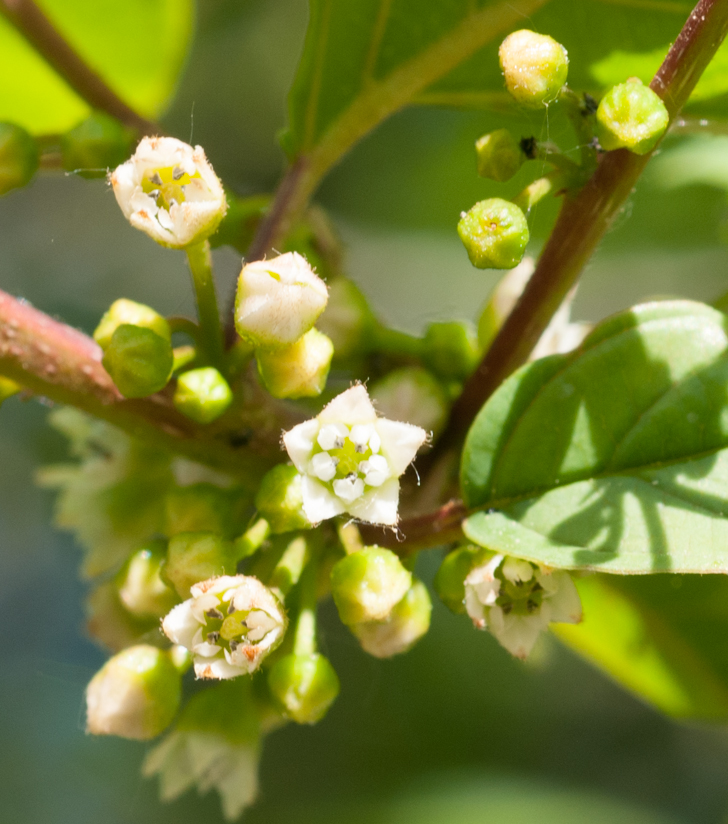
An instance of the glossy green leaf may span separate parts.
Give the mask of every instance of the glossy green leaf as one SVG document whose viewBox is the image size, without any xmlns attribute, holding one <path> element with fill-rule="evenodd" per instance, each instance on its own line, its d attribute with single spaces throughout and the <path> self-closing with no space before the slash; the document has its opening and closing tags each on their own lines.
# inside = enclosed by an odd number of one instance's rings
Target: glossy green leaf
<svg viewBox="0 0 728 824">
<path fill-rule="evenodd" d="M 174 90 L 191 38 L 194 6 L 191 0 L 44 0 L 40 4 L 51 20 L 74 48 L 122 99 L 141 114 L 153 118 L 161 113 Z M 35 51 L 4 17 L 0 17 L 0 76 L 4 77 L 0 89 L 0 121 L 16 122 L 35 134 L 66 132 L 90 113 L 89 107 Z"/>
<path fill-rule="evenodd" d="M 464 450 L 461 480 L 466 505 L 481 509 L 464 523 L 465 535 L 479 545 L 555 567 L 590 569 L 614 573 L 685 572 L 728 573 L 728 388 L 728 340 L 725 316 L 706 305 L 685 301 L 645 304 L 601 323 L 575 352 L 538 361 L 525 367 L 508 379 L 481 411 L 469 433 Z"/>
<path fill-rule="evenodd" d="M 557 624 L 551 627 L 563 641 L 634 692 L 672 716 L 715 719 L 728 717 L 728 579 L 721 576 L 599 576 L 588 576 L 577 583 L 584 609 L 584 621 L 578 625 Z"/>
</svg>

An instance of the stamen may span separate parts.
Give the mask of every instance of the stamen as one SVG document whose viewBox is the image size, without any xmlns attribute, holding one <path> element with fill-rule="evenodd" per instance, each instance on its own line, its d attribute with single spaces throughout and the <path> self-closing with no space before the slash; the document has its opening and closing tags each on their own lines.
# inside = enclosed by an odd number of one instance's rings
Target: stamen
<svg viewBox="0 0 728 824">
<path fill-rule="evenodd" d="M 208 642 L 212 644 L 216 644 L 219 640 L 220 636 L 220 632 L 216 631 L 208 633 L 206 637 Z"/>
<path fill-rule="evenodd" d="M 182 178 L 185 174 L 184 170 L 177 166 L 175 166 L 172 173 L 172 178 L 176 181 Z"/>
<path fill-rule="evenodd" d="M 232 598 L 227 609 L 227 614 L 229 615 L 233 614 L 236 611 Z"/>
<path fill-rule="evenodd" d="M 215 608 L 211 608 L 204 613 L 207 617 L 219 620 L 222 620 L 224 616 L 222 612 Z"/>
<path fill-rule="evenodd" d="M 160 187 L 163 183 L 162 179 L 159 173 L 155 172 L 153 175 L 149 176 L 150 182 Z"/>
</svg>

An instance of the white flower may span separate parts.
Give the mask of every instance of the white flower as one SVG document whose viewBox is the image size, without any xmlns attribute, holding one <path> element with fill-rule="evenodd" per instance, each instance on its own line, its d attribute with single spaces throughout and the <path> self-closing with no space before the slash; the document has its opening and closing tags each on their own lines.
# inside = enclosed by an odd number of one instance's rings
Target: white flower
<svg viewBox="0 0 728 824">
<path fill-rule="evenodd" d="M 396 525 L 398 518 L 399 480 L 428 435 L 421 427 L 377 417 L 364 385 L 356 385 L 345 391 L 329 403 L 317 417 L 296 426 L 283 436 L 283 443 L 292 461 L 302 476 L 303 508 L 306 516 L 313 524 L 346 512 L 361 521 L 390 526 Z"/>
<path fill-rule="evenodd" d="M 539 567 L 519 559 L 495 555 L 486 563 L 471 570 L 465 580 L 465 608 L 477 629 L 489 629 L 502 646 L 518 658 L 525 659 L 531 651 L 539 635 L 552 622 L 579 623 L 582 617 L 581 602 L 572 578 L 568 572 Z"/>
<path fill-rule="evenodd" d="M 198 678 L 226 679 L 253 672 L 261 662 L 282 640 L 287 624 L 287 618 L 277 597 L 255 577 L 238 575 L 214 578 L 198 583 L 191 588 L 192 598 L 175 607 L 163 620 L 162 628 L 169 639 L 193 652 L 195 673 Z"/>
<path fill-rule="evenodd" d="M 133 157 L 121 165 L 109 176 L 119 206 L 130 223 L 164 246 L 175 248 L 182 248 L 205 239 L 215 231 L 227 209 L 227 205 L 223 188 L 200 146 L 192 147 L 172 137 L 147 137 L 140 142 Z"/>
<path fill-rule="evenodd" d="M 239 277 L 235 309 L 235 322 L 238 333 L 242 338 L 257 347 L 274 348 L 293 344 L 311 329 L 325 308 L 328 300 L 328 291 L 325 283 L 315 273 L 304 257 L 293 251 L 268 260 L 256 261 L 244 265 Z"/>
</svg>

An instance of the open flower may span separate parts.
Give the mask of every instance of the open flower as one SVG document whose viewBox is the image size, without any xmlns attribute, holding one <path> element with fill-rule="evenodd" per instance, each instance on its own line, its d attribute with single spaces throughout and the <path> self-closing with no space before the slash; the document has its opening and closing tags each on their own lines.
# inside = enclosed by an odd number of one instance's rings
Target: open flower
<svg viewBox="0 0 728 824">
<path fill-rule="evenodd" d="M 465 608 L 477 629 L 489 629 L 502 646 L 518 658 L 525 659 L 530 653 L 540 633 L 547 629 L 549 622 L 579 623 L 582 617 L 581 601 L 573 581 L 568 572 L 540 567 L 519 559 L 495 555 L 486 562 L 472 569 L 465 579 Z"/>
<path fill-rule="evenodd" d="M 191 588 L 192 598 L 177 606 L 163 619 L 162 629 L 171 640 L 193 652 L 195 673 L 198 678 L 226 679 L 253 672 L 261 662 L 282 640 L 287 624 L 287 618 L 277 597 L 255 577 L 242 575 L 217 577 L 198 583 Z"/>
<path fill-rule="evenodd" d="M 303 510 L 313 524 L 346 512 L 365 522 L 390 526 L 396 525 L 398 518 L 399 479 L 426 439 L 427 433 L 419 427 L 378 417 L 364 385 L 356 385 L 345 391 L 330 402 L 317 417 L 296 426 L 283 436 L 283 442 L 292 461 L 302 476 Z"/>
<path fill-rule="evenodd" d="M 110 174 L 110 180 L 118 203 L 130 223 L 164 246 L 175 248 L 181 248 L 203 241 L 216 230 L 227 208 L 223 187 L 206 158 L 201 146 L 192 147 L 172 137 L 147 137 L 140 142 L 134 155 Z"/>
</svg>

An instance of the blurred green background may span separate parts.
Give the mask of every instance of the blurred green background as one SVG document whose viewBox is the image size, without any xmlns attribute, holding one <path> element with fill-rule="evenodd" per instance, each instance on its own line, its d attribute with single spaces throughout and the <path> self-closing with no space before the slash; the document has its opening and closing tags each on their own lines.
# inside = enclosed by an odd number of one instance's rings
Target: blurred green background
<svg viewBox="0 0 728 824">
<path fill-rule="evenodd" d="M 628 695 L 549 637 L 526 666 L 514 660 L 490 638 L 436 604 L 431 633 L 407 656 L 384 663 L 365 656 L 328 606 L 323 611 L 322 645 L 341 675 L 342 695 L 320 726 L 277 731 L 264 745 L 259 803 L 245 816 L 248 822 L 369 822 L 381 824 L 486 822 L 690 822 L 705 824 L 728 821 L 728 737 L 723 729 L 672 722 Z M 50 526 L 52 497 L 32 486 L 35 468 L 64 457 L 64 443 L 44 425 L 47 410 L 41 403 L 13 400 L 0 411 L 0 607 L 2 663 L 0 675 L 0 821 L 48 824 L 221 821 L 218 799 L 189 793 L 169 807 L 158 804 L 155 784 L 138 776 L 145 745 L 86 737 L 82 690 L 105 656 L 84 636 L 77 546 Z M 471 268 L 454 230 L 459 213 L 498 188 L 475 177 L 472 143 L 495 122 L 490 114 L 413 109 L 396 116 L 358 146 L 327 180 L 318 199 L 329 211 L 346 246 L 346 268 L 387 321 L 416 332 L 434 318 L 475 318 L 497 277 Z M 125 223 L 106 183 L 59 174 L 39 176 L 30 187 L 0 199 L 0 287 L 89 332 L 112 300 L 122 295 L 167 313 L 190 312 L 192 303 L 183 254 L 161 249 Z M 162 122 L 171 133 L 202 145 L 226 184 L 239 194 L 272 191 L 283 162 L 273 136 L 285 124 L 285 97 L 303 40 L 307 16 L 305 0 L 205 0 L 200 7 L 194 44 L 176 99 Z M 573 312 L 579 320 L 595 320 L 652 295 L 674 294 L 710 301 L 728 289 L 728 250 L 720 243 L 727 211 L 725 191 L 706 185 L 687 186 L 667 196 L 659 167 L 647 175 L 587 271 Z M 224 248 L 215 254 L 221 294 L 230 296 L 240 263 L 238 254 Z M 515 128 L 549 137 L 561 135 L 562 125 L 515 113 Z M 552 205 L 533 216 L 535 252 L 554 214 Z M 438 564 L 435 554 L 421 560 L 421 574 L 429 582 Z"/>
</svg>

